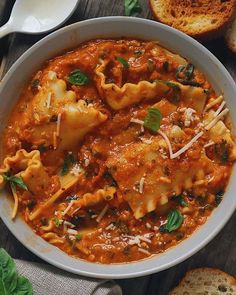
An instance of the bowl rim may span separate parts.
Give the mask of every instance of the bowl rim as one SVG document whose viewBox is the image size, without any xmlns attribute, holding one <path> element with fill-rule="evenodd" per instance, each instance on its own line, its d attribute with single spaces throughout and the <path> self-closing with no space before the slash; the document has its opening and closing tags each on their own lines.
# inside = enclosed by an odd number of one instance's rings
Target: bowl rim
<svg viewBox="0 0 236 295">
<path fill-rule="evenodd" d="M 104 264 L 97 264 L 89 262 L 83 262 L 79 259 L 75 259 L 88 266 L 87 270 L 74 268 L 52 259 L 45 254 L 40 252 L 30 245 L 26 244 L 24 240 L 11 224 L 8 218 L 2 216 L 0 209 L 0 216 L 7 227 L 20 242 L 29 250 L 42 259 L 55 266 L 70 272 L 77 274 L 95 278 L 116 279 L 139 277 L 147 275 L 167 269 L 185 260 L 196 253 L 214 238 L 228 221 L 234 212 L 236 205 L 236 201 L 235 204 L 228 209 L 227 214 L 224 214 L 220 223 L 212 230 L 209 234 L 190 250 L 171 261 L 160 266 L 144 267 L 144 269 L 141 267 L 136 269 L 135 265 L 141 265 L 159 255 L 158 254 L 146 259 L 135 262 L 131 262 L 124 264 L 112 264 L 108 265 Z M 97 26 L 95 25 L 102 22 L 110 23 L 115 22 L 121 22 L 138 23 L 158 27 L 162 29 L 173 33 L 193 44 L 215 64 L 227 79 L 236 94 L 236 89 L 234 81 L 228 72 L 219 60 L 207 49 L 201 44 L 189 36 L 171 27 L 151 20 L 132 17 L 112 16 L 110 17 L 102 17 L 81 21 L 62 28 L 48 35 L 29 48 L 11 67 L 0 84 L 0 94 L 11 78 L 12 73 L 17 70 L 32 53 L 42 47 L 49 40 L 74 29 L 89 25 Z M 169 249 L 160 255 L 168 255 L 170 249 Z M 210 218 L 211 220 L 214 213 L 218 208 L 215 208 L 211 215 Z M 174 247 L 174 248 L 179 247 L 184 243 L 184 241 Z M 90 269 L 96 266 L 96 271 Z M 110 271 L 104 271 L 106 267 Z M 185 241 L 190 239 L 192 237 L 188 237 Z M 199 227 L 201 230 L 204 225 Z M 130 269 L 127 265 L 131 265 Z M 233 177 L 231 174 L 231 181 Z M 208 220 L 205 225 L 210 221 Z M 195 234 L 194 232 L 191 236 Z"/>
</svg>

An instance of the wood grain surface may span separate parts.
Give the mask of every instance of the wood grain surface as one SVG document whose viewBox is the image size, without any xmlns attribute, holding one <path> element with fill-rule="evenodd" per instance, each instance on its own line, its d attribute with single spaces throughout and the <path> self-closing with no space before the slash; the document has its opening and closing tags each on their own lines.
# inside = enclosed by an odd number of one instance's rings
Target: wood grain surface
<svg viewBox="0 0 236 295">
<path fill-rule="evenodd" d="M 168 291 L 175 286 L 187 270 L 197 267 L 214 267 L 219 268 L 236 276 L 236 212 L 224 228 L 209 244 L 196 254 L 190 258 L 176 266 L 169 269 L 153 275 L 136 279 L 119 280 L 118 283 L 122 288 L 125 295 L 147 295 L 167 295 Z M 104 16 L 120 15 L 124 15 L 124 11 L 123 0 L 80 0 L 77 8 L 74 14 L 65 25 L 86 19 Z M 12 34 L 11 36 L 0 39 L 0 56 L 2 60 L 2 75 L 4 75 L 10 67 L 21 55 L 25 51 L 45 35 L 39 35 L 35 36 L 19 34 Z M 40 259 L 30 252 L 14 238 L 0 219 L 0 246 L 6 249 L 13 257 L 33 261 L 40 261 Z M 215 54 L 228 70 L 236 82 L 236 58 L 226 47 L 222 38 L 217 40 L 204 44 L 211 52 Z M 1 25 L 7 20 L 11 8 L 14 2 L 13 0 L 0 0 L 0 23 Z M 152 17 L 147 0 L 139 0 L 142 7 L 142 12 L 136 15 L 139 17 L 152 19 Z"/>
</svg>

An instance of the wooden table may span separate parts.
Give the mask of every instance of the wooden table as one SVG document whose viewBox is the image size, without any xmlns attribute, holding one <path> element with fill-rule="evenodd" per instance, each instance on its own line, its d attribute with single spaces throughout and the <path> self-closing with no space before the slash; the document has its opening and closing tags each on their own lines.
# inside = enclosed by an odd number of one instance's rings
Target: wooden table
<svg viewBox="0 0 236 295">
<path fill-rule="evenodd" d="M 212 267 L 219 268 L 236 276 L 236 212 L 221 232 L 205 247 L 195 255 L 178 265 L 169 269 L 153 275 L 137 279 L 121 280 L 117 282 L 122 286 L 124 294 L 129 294 L 142 295 L 146 294 L 151 295 L 166 295 L 171 288 L 177 284 L 179 280 L 187 270 L 197 267 Z M 119 15 L 124 15 L 123 0 L 80 0 L 77 10 L 66 24 L 86 19 L 104 16 Z M 0 42 L 0 57 L 2 57 L 2 65 L 0 69 L 0 75 L 4 75 L 9 68 L 20 55 L 32 45 L 45 35 L 36 36 L 17 34 L 12 34 L 11 36 L 3 38 Z M 12 235 L 0 219 L 0 246 L 6 249 L 13 257 L 33 261 L 40 261 L 40 259 L 30 252 L 22 245 Z M 224 44 L 223 38 L 218 40 L 205 44 L 218 58 L 226 67 L 236 81 L 236 57 L 230 53 Z M 13 0 L 0 0 L 0 24 L 2 25 L 7 19 L 12 6 L 14 2 Z M 142 12 L 137 16 L 152 19 L 147 0 L 140 0 Z"/>
</svg>

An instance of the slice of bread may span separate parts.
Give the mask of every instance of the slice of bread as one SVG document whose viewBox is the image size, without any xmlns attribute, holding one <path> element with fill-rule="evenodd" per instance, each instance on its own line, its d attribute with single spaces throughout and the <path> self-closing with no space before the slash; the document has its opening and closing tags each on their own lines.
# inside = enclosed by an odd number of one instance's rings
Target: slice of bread
<svg viewBox="0 0 236 295">
<path fill-rule="evenodd" d="M 174 27 L 195 38 L 202 40 L 208 40 L 219 36 L 224 33 L 229 23 L 234 17 L 236 9 L 236 0 L 149 0 L 151 9 L 153 13 L 155 19 L 166 24 Z"/>
<path fill-rule="evenodd" d="M 170 295 L 236 295 L 236 279 L 232 276 L 220 270 L 211 268 L 200 268 L 188 271 L 185 276 L 181 281 L 179 285 L 168 294 Z"/>
<path fill-rule="evenodd" d="M 236 53 L 236 17 L 235 19 L 229 26 L 227 30 L 225 38 L 226 40 L 227 45 L 232 51 Z"/>
</svg>

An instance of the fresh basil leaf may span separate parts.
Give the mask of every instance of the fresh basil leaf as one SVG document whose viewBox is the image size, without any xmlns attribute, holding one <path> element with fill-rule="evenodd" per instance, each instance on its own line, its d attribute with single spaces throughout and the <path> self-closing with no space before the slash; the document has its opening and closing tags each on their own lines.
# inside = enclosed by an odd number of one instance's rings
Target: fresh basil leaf
<svg viewBox="0 0 236 295">
<path fill-rule="evenodd" d="M 178 196 L 174 196 L 170 199 L 176 202 L 182 206 L 183 207 L 188 207 L 188 203 L 187 203 L 182 195 L 176 195 Z"/>
<path fill-rule="evenodd" d="M 82 239 L 82 235 L 81 234 L 77 234 L 75 237 L 77 241 L 81 240 Z"/>
<path fill-rule="evenodd" d="M 121 57 L 117 57 L 117 59 L 124 67 L 124 68 L 128 69 L 129 68 L 129 64 L 128 64 L 127 60 Z"/>
<path fill-rule="evenodd" d="M 32 286 L 28 279 L 25 278 L 18 275 L 16 269 L 15 263 L 5 250 L 1 248 L 0 251 L 0 294 L 3 295 L 32 295 L 33 291 Z"/>
<path fill-rule="evenodd" d="M 65 157 L 64 161 L 61 171 L 60 175 L 61 174 L 63 176 L 67 174 L 71 165 L 75 163 L 75 159 L 72 153 L 67 153 L 67 155 Z"/>
<path fill-rule="evenodd" d="M 173 209 L 169 212 L 169 213 L 167 217 L 167 222 L 164 226 L 164 228 L 167 232 L 171 232 L 177 229 L 182 225 L 183 221 L 183 217 L 180 211 Z"/>
<path fill-rule="evenodd" d="M 144 119 L 144 127 L 145 127 L 155 133 L 157 132 L 160 127 L 160 125 L 162 117 L 160 110 L 155 108 L 150 108 L 149 107 L 148 112 L 147 116 Z"/>
<path fill-rule="evenodd" d="M 80 86 L 85 85 L 89 83 L 89 79 L 88 76 L 87 76 L 79 69 L 77 69 L 73 71 L 69 74 L 68 79 L 69 83 L 73 84 L 74 85 Z"/>
<path fill-rule="evenodd" d="M 33 295 L 33 289 L 31 284 L 27 278 L 20 276 L 19 275 L 17 282 L 17 286 L 16 291 L 17 289 L 16 293 L 13 294 L 16 295 L 14 294 L 20 295 Z"/>
<path fill-rule="evenodd" d="M 16 186 L 20 187 L 22 189 L 27 191 L 28 189 L 21 176 L 17 177 L 19 176 L 9 176 L 5 173 L 6 174 L 3 174 L 4 179 L 8 182 L 9 182 L 9 183 L 14 191 L 16 190 Z"/>
<path fill-rule="evenodd" d="M 141 7 L 138 0 L 124 0 L 125 11 L 125 15 L 127 16 L 131 16 L 135 14 L 136 13 L 141 12 Z"/>
<path fill-rule="evenodd" d="M 21 188 L 22 189 L 27 191 L 28 189 L 21 176 L 17 177 L 18 176 L 11 176 L 9 181 L 15 185 Z"/>
</svg>

